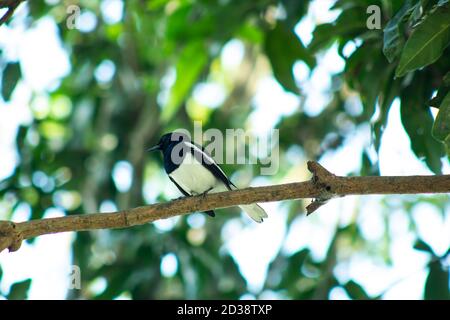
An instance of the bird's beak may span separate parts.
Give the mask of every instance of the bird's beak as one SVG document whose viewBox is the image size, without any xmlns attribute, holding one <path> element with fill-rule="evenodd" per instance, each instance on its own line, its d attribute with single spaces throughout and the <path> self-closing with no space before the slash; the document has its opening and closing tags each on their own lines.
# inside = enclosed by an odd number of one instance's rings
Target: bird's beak
<svg viewBox="0 0 450 320">
<path fill-rule="evenodd" d="M 160 150 L 161 150 L 161 146 L 158 144 L 146 150 L 149 152 Z"/>
</svg>

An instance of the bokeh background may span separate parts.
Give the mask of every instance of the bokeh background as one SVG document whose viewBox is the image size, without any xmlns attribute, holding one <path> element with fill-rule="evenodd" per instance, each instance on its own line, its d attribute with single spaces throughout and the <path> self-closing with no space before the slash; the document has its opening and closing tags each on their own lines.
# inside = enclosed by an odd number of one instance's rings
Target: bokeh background
<svg viewBox="0 0 450 320">
<path fill-rule="evenodd" d="M 437 109 L 450 84 L 445 75 L 450 69 L 450 50 L 440 47 L 441 55 L 432 63 L 397 78 L 394 73 L 411 27 L 421 23 L 432 10 L 449 10 L 448 1 L 274 0 L 247 1 L 227 0 L 73 0 L 48 0 L 22 2 L 9 23 L 0 27 L 1 98 L 0 103 L 0 219 L 18 221 L 93 212 L 105 212 L 174 199 L 180 195 L 163 172 L 161 157 L 144 152 L 164 133 L 181 127 L 191 131 L 196 120 L 206 129 L 242 128 L 256 137 L 266 137 L 274 129 L 280 130 L 278 172 L 271 176 L 260 176 L 260 165 L 223 165 L 224 170 L 238 186 L 258 186 L 305 180 L 309 178 L 305 163 L 310 159 L 319 160 L 328 170 L 341 175 L 405 175 L 450 173 L 450 166 L 443 144 L 430 135 Z M 258 226 L 236 208 L 220 210 L 214 219 L 199 213 L 169 219 L 129 229 L 56 234 L 27 241 L 17 253 L 0 253 L 0 299 L 170 299 L 174 298 L 289 299 L 449 299 L 450 200 L 448 195 L 356 196 L 333 200 L 308 218 L 304 216 L 306 200 L 262 204 L 271 217 Z M 381 9 L 381 29 L 367 28 L 367 6 L 375 4 Z M 81 269 L 81 290 L 70 289 L 73 264 Z M 392 19 L 390 45 L 386 45 L 383 30 Z"/>
</svg>

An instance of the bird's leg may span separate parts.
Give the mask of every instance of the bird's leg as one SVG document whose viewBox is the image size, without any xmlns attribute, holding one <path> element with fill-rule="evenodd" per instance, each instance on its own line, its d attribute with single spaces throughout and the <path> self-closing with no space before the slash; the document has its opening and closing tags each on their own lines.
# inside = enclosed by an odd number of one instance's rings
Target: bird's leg
<svg viewBox="0 0 450 320">
<path fill-rule="evenodd" d="M 204 200 L 205 196 L 206 198 L 207 193 L 213 189 L 213 187 L 210 188 L 201 194 Z"/>
</svg>

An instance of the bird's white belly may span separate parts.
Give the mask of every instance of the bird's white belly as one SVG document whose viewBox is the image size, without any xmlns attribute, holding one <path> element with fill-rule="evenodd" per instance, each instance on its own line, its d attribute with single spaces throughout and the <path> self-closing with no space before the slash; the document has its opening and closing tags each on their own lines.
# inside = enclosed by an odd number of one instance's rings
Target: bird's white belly
<svg viewBox="0 0 450 320">
<path fill-rule="evenodd" d="M 211 189 L 215 187 L 218 181 L 210 171 L 194 158 L 191 154 L 187 154 L 182 163 L 178 168 L 169 174 L 170 177 L 175 180 L 178 185 L 187 192 L 192 195 L 200 194 Z"/>
</svg>

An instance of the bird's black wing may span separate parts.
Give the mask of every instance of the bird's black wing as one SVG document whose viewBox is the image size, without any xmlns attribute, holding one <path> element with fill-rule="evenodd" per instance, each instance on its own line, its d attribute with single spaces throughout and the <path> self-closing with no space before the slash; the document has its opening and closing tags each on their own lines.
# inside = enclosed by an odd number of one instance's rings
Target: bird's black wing
<svg viewBox="0 0 450 320">
<path fill-rule="evenodd" d="M 176 182 L 173 178 L 169 176 L 169 178 L 176 186 L 183 195 L 187 197 L 188 197 L 192 196 L 187 192 L 177 183 Z M 212 210 L 211 210 L 203 212 L 205 213 L 212 217 L 215 217 L 215 212 Z"/>
<path fill-rule="evenodd" d="M 187 197 L 192 196 L 182 188 L 181 187 L 173 178 L 169 176 L 169 179 L 174 183 L 181 193 Z"/>
<path fill-rule="evenodd" d="M 212 157 L 206 152 L 204 148 L 192 142 L 189 142 L 190 146 L 191 152 L 195 159 L 201 163 L 206 168 L 218 179 L 222 181 L 229 190 L 232 190 L 231 186 L 237 188 L 229 179 L 224 172 L 216 163 Z"/>
</svg>

